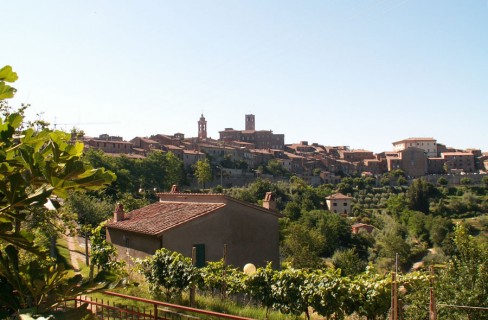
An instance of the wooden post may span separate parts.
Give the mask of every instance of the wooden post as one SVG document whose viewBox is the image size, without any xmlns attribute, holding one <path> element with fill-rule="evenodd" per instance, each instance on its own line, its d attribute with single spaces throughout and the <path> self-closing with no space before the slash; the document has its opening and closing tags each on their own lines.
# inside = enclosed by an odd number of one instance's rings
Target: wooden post
<svg viewBox="0 0 488 320">
<path fill-rule="evenodd" d="M 430 273 L 431 277 L 430 282 L 430 294 L 429 313 L 429 320 L 437 320 L 436 303 L 434 287 L 434 268 L 431 264 L 430 268 Z"/>
<path fill-rule="evenodd" d="M 222 299 L 225 299 L 226 297 L 226 289 L 227 285 L 226 280 L 226 275 L 227 257 L 227 244 L 224 244 L 223 251 L 223 282 L 221 294 Z"/>
<path fill-rule="evenodd" d="M 157 304 L 154 304 L 154 319 L 157 320 L 158 320 L 158 308 Z"/>
<path fill-rule="evenodd" d="M 89 258 L 88 237 L 88 233 L 89 232 L 85 231 L 85 260 L 86 266 L 88 266 L 90 265 Z"/>
<path fill-rule="evenodd" d="M 193 284 L 190 289 L 190 307 L 194 307 L 195 303 L 195 297 L 196 289 L 194 284 Z M 192 265 L 195 266 L 196 266 L 196 247 L 192 247 Z"/>
<path fill-rule="evenodd" d="M 391 297 L 391 307 L 390 320 L 398 320 L 398 294 L 397 290 L 396 273 L 392 271 L 392 278 Z"/>
</svg>

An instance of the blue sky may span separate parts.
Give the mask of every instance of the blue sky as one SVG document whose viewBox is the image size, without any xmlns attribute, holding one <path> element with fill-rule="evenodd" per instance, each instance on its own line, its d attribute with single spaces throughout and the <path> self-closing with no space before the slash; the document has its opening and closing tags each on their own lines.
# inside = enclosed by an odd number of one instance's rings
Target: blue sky
<svg viewBox="0 0 488 320">
<path fill-rule="evenodd" d="M 67 131 L 75 125 L 93 137 L 103 133 L 123 136 L 127 141 L 136 136 L 182 132 L 188 137 L 197 135 L 197 122 L 202 112 L 207 119 L 209 135 L 215 139 L 223 128 L 244 129 L 244 114 L 256 114 L 256 128 L 285 134 L 286 144 L 305 140 L 326 145 L 346 145 L 356 149 L 364 148 L 376 152 L 392 150 L 392 142 L 410 137 L 434 137 L 441 143 L 458 148 L 479 148 L 488 152 L 488 1 L 378 0 L 265 1 L 261 0 L 127 1 L 35 1 L 16 0 L 2 3 L 0 65 L 13 65 L 20 77 L 14 86 L 19 90 L 11 105 L 32 104 L 29 114 L 32 119 L 37 115 Z"/>
</svg>

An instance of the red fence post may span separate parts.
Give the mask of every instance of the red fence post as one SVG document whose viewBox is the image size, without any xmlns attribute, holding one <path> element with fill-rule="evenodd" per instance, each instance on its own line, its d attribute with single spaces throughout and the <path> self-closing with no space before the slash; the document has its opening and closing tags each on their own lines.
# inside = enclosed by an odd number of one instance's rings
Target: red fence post
<svg viewBox="0 0 488 320">
<path fill-rule="evenodd" d="M 158 320 L 158 308 L 157 304 L 153 304 L 154 308 L 154 319 L 157 320 Z"/>
</svg>

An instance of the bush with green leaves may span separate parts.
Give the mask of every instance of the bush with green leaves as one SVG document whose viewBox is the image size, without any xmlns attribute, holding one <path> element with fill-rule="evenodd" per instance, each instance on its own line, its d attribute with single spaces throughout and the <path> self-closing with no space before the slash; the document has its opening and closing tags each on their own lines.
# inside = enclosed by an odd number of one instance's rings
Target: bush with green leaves
<svg viewBox="0 0 488 320">
<path fill-rule="evenodd" d="M 153 295 L 158 296 L 163 292 L 167 300 L 180 298 L 183 290 L 189 290 L 192 285 L 197 284 L 200 280 L 200 276 L 197 268 L 193 266 L 190 258 L 185 257 L 181 254 L 176 252 L 172 252 L 167 249 L 163 248 L 156 251 L 154 255 L 148 257 L 142 260 L 137 260 L 139 270 L 143 275 L 149 284 L 150 291 Z"/>
<path fill-rule="evenodd" d="M 104 271 L 119 274 L 123 273 L 125 262 L 117 260 L 117 250 L 114 245 L 108 242 L 107 241 L 104 236 L 105 230 L 105 223 L 101 223 L 98 227 L 94 228 L 91 232 L 90 243 L 91 241 L 91 251 L 90 258 L 91 262 L 90 267 L 90 274 L 89 278 L 93 279 L 94 272 L 94 268 L 97 267 L 98 271 Z"/>
</svg>

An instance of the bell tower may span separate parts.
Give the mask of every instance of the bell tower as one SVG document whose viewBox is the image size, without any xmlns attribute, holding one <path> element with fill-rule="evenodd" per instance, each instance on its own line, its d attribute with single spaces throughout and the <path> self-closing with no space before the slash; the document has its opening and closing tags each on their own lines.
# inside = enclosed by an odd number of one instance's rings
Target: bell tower
<svg viewBox="0 0 488 320">
<path fill-rule="evenodd" d="M 255 116 L 252 114 L 249 114 L 245 115 L 245 130 L 250 130 L 254 131 L 255 129 Z"/>
<path fill-rule="evenodd" d="M 198 122 L 198 138 L 201 139 L 207 139 L 207 122 L 202 114 L 199 121 Z"/>
</svg>

